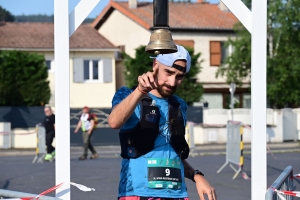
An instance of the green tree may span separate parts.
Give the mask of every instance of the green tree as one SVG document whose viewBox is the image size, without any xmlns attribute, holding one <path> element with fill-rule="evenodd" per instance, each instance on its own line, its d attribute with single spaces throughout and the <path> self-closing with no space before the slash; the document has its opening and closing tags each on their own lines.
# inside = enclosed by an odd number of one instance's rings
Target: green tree
<svg viewBox="0 0 300 200">
<path fill-rule="evenodd" d="M 15 21 L 18 22 L 54 22 L 54 15 L 44 15 L 40 14 L 34 15 L 26 15 L 22 14 L 24 15 L 16 15 L 15 18 L 16 18 Z"/>
<path fill-rule="evenodd" d="M 15 21 L 15 17 L 8 11 L 0 6 L 0 21 L 10 22 L 14 22 Z"/>
<path fill-rule="evenodd" d="M 26 15 L 22 14 L 24 15 L 16 15 L 15 17 L 15 21 L 18 22 L 52 22 L 53 24 L 54 20 L 54 15 L 44 15 L 40 14 L 34 15 Z M 94 19 L 92 18 L 87 18 L 82 22 L 85 23 L 92 23 Z"/>
<path fill-rule="evenodd" d="M 270 106 L 276 108 L 281 108 L 287 106 L 299 106 L 300 102 L 300 56 L 300 14 L 299 10 L 300 4 L 300 0 L 268 0 L 268 17 L 267 52 L 267 58 L 268 62 L 267 67 L 267 96 Z M 219 69 L 216 76 L 225 76 L 228 83 L 234 82 L 241 86 L 244 79 L 251 77 L 251 36 L 241 24 L 237 24 L 235 28 L 237 35 L 237 39 L 229 39 L 226 45 L 229 46 L 229 45 L 233 46 L 234 52 L 226 60 L 225 64 L 221 67 Z"/>
<path fill-rule="evenodd" d="M 189 52 L 191 56 L 191 67 L 190 71 L 186 75 L 186 76 L 180 86 L 177 90 L 175 94 L 179 96 L 185 100 L 190 106 L 193 102 L 197 102 L 201 99 L 203 92 L 203 87 L 201 83 L 197 81 L 197 74 L 201 72 L 201 67 L 200 65 L 203 60 L 199 61 L 201 53 L 195 54 L 193 49 L 189 48 L 186 48 Z M 126 70 L 125 71 L 125 77 L 126 85 L 130 88 L 138 84 L 137 77 L 142 74 L 148 71 L 152 71 L 152 66 L 153 60 L 149 58 L 150 55 L 145 52 L 145 46 L 141 46 L 136 49 L 135 58 L 132 58 L 128 55 L 124 53 L 124 62 Z"/>
<path fill-rule="evenodd" d="M 0 51 L 0 106 L 33 106 L 42 105 L 48 103 L 50 98 L 50 92 L 49 81 L 47 81 L 48 74 L 46 65 L 45 64 L 45 58 L 41 55 L 18 51 Z"/>
</svg>

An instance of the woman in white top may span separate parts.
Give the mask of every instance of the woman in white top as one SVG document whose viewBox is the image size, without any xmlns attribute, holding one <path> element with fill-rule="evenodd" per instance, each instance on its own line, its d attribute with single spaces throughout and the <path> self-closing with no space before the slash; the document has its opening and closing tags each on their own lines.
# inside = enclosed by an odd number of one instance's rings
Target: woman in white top
<svg viewBox="0 0 300 200">
<path fill-rule="evenodd" d="M 85 106 L 82 111 L 82 114 L 75 130 L 74 131 L 76 134 L 81 126 L 83 135 L 84 149 L 84 154 L 78 159 L 83 160 L 87 159 L 88 151 L 89 148 L 92 153 L 92 157 L 91 155 L 90 159 L 94 159 L 98 157 L 98 155 L 91 143 L 91 137 L 93 133 L 93 128 L 95 123 L 93 115 L 90 113 L 90 109 L 86 106 Z"/>
</svg>

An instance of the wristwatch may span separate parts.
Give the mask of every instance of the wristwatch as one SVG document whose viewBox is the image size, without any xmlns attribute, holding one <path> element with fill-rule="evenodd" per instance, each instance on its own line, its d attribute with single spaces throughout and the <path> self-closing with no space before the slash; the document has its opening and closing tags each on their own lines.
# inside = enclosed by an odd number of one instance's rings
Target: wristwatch
<svg viewBox="0 0 300 200">
<path fill-rule="evenodd" d="M 204 174 L 200 171 L 196 169 L 194 172 L 192 180 L 193 181 L 195 182 L 194 178 L 196 174 L 198 174 L 202 176 L 204 176 Z"/>
</svg>

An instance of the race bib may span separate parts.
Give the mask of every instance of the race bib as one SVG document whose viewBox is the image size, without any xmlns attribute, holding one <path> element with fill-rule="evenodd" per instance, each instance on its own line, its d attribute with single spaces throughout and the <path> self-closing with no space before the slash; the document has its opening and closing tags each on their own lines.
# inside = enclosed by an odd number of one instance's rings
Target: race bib
<svg viewBox="0 0 300 200">
<path fill-rule="evenodd" d="M 148 165 L 148 187 L 151 188 L 163 188 L 176 189 L 180 189 L 182 185 L 181 168 L 180 166 L 181 162 L 179 159 L 169 159 L 161 158 L 163 159 L 157 158 L 150 158 L 149 157 L 147 167 Z"/>
</svg>

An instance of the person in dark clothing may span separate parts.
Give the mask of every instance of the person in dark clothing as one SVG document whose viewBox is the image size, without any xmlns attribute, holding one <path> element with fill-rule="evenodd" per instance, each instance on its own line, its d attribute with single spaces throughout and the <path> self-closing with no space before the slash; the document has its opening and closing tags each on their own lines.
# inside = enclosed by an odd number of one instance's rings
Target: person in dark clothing
<svg viewBox="0 0 300 200">
<path fill-rule="evenodd" d="M 82 111 L 82 114 L 75 130 L 74 131 L 76 134 L 81 126 L 82 130 L 84 146 L 84 154 L 78 159 L 83 160 L 84 160 L 87 158 L 88 152 L 88 148 L 92 153 L 92 157 L 91 155 L 90 159 L 95 159 L 99 156 L 98 155 L 91 143 L 91 138 L 92 136 L 95 123 L 94 117 L 93 116 L 90 112 L 88 107 L 86 106 L 85 106 Z"/>
<path fill-rule="evenodd" d="M 46 137 L 47 155 L 45 156 L 45 160 L 51 160 L 55 155 L 55 149 L 52 145 L 53 140 L 55 136 L 55 115 L 54 115 L 50 106 L 45 106 L 44 110 L 45 116 L 45 118 L 43 124 L 45 128 L 46 133 Z"/>
</svg>

